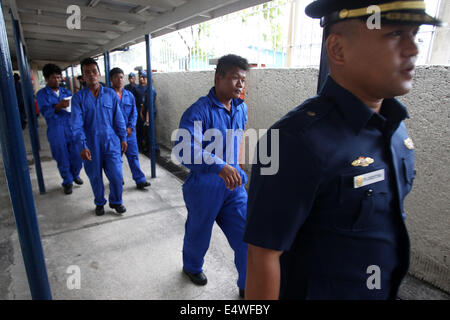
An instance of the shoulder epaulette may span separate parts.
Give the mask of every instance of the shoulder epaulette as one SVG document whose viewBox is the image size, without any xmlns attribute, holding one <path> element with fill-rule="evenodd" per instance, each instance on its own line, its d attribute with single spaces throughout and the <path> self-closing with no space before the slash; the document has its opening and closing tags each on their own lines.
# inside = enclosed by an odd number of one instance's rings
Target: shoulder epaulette
<svg viewBox="0 0 450 320">
<path fill-rule="evenodd" d="M 320 96 L 316 96 L 307 100 L 296 108 L 292 110 L 276 123 L 274 127 L 287 129 L 293 132 L 304 132 L 321 119 L 327 115 L 334 105 L 328 100 L 324 97 Z"/>
</svg>

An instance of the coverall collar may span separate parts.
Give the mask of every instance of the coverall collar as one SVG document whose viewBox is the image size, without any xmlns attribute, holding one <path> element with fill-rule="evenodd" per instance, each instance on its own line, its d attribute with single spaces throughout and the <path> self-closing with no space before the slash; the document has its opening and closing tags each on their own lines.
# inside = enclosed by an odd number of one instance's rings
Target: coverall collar
<svg viewBox="0 0 450 320">
<path fill-rule="evenodd" d="M 55 91 L 51 88 L 50 88 L 48 84 L 45 86 L 45 87 L 47 91 L 48 94 L 55 94 L 53 95 L 57 96 Z M 61 91 L 61 88 L 63 87 L 58 87 L 58 91 Z"/>
<path fill-rule="evenodd" d="M 324 86 L 319 95 L 331 98 L 341 113 L 357 134 L 366 126 L 371 118 L 381 117 L 386 119 L 390 126 L 394 126 L 409 117 L 406 107 L 394 98 L 384 99 L 381 109 L 380 114 L 378 114 L 372 110 L 348 90 L 339 85 L 330 75 L 328 78 Z"/>
<path fill-rule="evenodd" d="M 104 88 L 100 82 L 99 86 L 100 86 L 99 92 L 97 97 L 94 96 L 88 86 L 86 86 L 81 90 L 86 90 L 94 99 L 98 99 L 102 94 L 103 96 Z"/>
<path fill-rule="evenodd" d="M 219 101 L 217 96 L 215 92 L 215 86 L 210 89 L 208 96 L 216 106 L 226 109 L 228 112 L 228 109 Z M 237 106 L 243 103 L 244 102 L 242 99 L 238 98 L 234 98 L 233 100 L 232 98 L 231 110 L 229 111 L 233 112 L 233 106 Z"/>
</svg>

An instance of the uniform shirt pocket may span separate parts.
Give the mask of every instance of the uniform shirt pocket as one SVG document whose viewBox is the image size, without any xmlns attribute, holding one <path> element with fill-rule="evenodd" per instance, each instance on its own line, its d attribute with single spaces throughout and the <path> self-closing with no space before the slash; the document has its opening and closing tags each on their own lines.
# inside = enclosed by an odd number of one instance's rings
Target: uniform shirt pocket
<svg viewBox="0 0 450 320">
<path fill-rule="evenodd" d="M 384 180 L 358 188 L 354 188 L 354 177 L 363 174 L 382 169 L 378 168 L 367 172 L 357 172 L 340 175 L 340 179 L 339 206 L 333 215 L 333 222 L 336 229 L 343 231 L 350 231 L 354 232 L 375 229 L 382 226 L 383 215 L 389 212 L 388 195 L 389 190 L 386 176 Z"/>
<path fill-rule="evenodd" d="M 133 105 L 128 103 L 124 103 L 123 106 L 125 113 L 124 117 L 128 118 L 131 113 L 132 113 Z M 128 119 L 126 119 L 124 120 L 128 121 Z"/>
</svg>

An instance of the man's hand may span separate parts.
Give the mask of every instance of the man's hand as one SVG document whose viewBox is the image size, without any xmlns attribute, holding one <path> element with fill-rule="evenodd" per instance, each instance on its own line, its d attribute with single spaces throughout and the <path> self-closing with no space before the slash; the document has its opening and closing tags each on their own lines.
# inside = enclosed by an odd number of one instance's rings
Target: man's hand
<svg viewBox="0 0 450 320">
<path fill-rule="evenodd" d="M 233 167 L 227 164 L 220 172 L 219 175 L 225 182 L 227 188 L 232 191 L 233 190 L 238 186 L 241 187 L 242 184 L 241 177 L 238 171 Z"/>
<path fill-rule="evenodd" d="M 131 136 L 133 129 L 134 128 L 129 128 L 125 129 L 127 130 L 127 138 Z"/>
<path fill-rule="evenodd" d="M 144 117 L 142 112 L 144 108 L 144 106 L 145 105 L 141 104 L 141 108 L 139 114 L 140 118 L 144 121 Z"/>
<path fill-rule="evenodd" d="M 81 157 L 84 161 L 85 160 L 91 161 L 92 159 L 92 157 L 89 149 L 88 148 L 81 150 Z"/>
<path fill-rule="evenodd" d="M 66 100 L 64 99 L 59 102 L 59 103 L 55 105 L 55 112 L 59 112 L 62 108 L 67 108 L 70 104 L 70 100 Z"/>
<path fill-rule="evenodd" d="M 126 152 L 127 148 L 127 142 L 123 141 L 121 143 L 121 148 L 122 154 Z"/>
</svg>

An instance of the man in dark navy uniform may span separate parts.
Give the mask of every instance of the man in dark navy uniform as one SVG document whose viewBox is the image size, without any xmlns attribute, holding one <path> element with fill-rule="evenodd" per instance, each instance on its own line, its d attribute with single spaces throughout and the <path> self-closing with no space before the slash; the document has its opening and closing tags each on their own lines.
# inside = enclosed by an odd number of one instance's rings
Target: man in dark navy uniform
<svg viewBox="0 0 450 320">
<path fill-rule="evenodd" d="M 325 31 L 330 75 L 318 96 L 308 100 L 281 119 L 268 132 L 268 136 L 279 134 L 279 171 L 274 175 L 264 175 L 260 162 L 253 166 L 249 193 L 246 232 L 243 240 L 249 243 L 246 299 L 395 299 L 401 282 L 409 267 L 409 239 L 404 221 L 405 217 L 403 201 L 411 189 L 414 177 L 414 147 L 403 122 L 408 116 L 406 108 L 393 97 L 404 95 L 411 90 L 415 63 L 418 53 L 415 37 L 421 24 L 440 25 L 439 21 L 425 14 L 425 1 L 339 0 L 318 0 L 306 7 L 306 13 L 313 18 L 321 18 Z M 377 4 L 380 24 L 378 28 L 368 28 L 371 16 L 366 8 Z"/>
<path fill-rule="evenodd" d="M 136 101 L 137 98 L 136 83 L 136 77 L 134 73 L 132 72 L 131 72 L 128 77 L 129 81 L 129 85 L 128 83 L 124 88 L 132 93 Z"/>
</svg>

